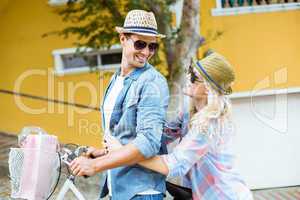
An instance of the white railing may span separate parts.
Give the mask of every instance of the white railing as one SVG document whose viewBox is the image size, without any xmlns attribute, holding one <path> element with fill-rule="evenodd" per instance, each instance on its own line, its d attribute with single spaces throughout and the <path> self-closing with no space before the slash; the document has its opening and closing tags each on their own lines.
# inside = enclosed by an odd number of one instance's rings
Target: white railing
<svg viewBox="0 0 300 200">
<path fill-rule="evenodd" d="M 300 9 L 300 0 L 216 0 L 216 8 L 212 10 L 212 15 L 214 16 L 227 15 L 233 15 L 250 13 L 269 12 L 280 11 L 291 10 Z"/>
</svg>

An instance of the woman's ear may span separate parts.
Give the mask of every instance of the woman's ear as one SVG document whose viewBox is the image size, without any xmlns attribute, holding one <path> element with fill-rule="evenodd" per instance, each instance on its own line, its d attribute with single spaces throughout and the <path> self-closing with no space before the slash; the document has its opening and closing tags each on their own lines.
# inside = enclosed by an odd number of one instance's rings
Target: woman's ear
<svg viewBox="0 0 300 200">
<path fill-rule="evenodd" d="M 205 92 L 205 94 L 208 95 L 209 91 L 206 87 Z"/>
</svg>

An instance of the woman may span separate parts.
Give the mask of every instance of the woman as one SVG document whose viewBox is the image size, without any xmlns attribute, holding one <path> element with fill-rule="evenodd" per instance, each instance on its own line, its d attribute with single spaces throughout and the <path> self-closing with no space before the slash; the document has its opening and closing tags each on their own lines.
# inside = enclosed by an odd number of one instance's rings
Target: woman
<svg viewBox="0 0 300 200">
<path fill-rule="evenodd" d="M 235 77 L 233 69 L 229 63 L 224 57 L 217 53 L 213 53 L 203 59 L 191 65 L 189 71 L 189 75 L 190 83 L 186 89 L 185 94 L 191 97 L 191 105 L 190 118 L 188 132 L 170 154 L 157 156 L 139 163 L 142 166 L 158 172 L 169 177 L 184 177 L 184 186 L 192 189 L 192 199 L 197 200 L 252 200 L 252 194 L 234 168 L 234 156 L 231 150 L 234 133 L 233 124 L 231 120 L 231 106 L 227 96 L 232 92 L 231 86 Z M 117 141 L 112 138 L 108 138 L 108 148 L 112 150 L 120 145 Z M 167 131 L 169 138 L 172 138 L 172 131 Z M 177 130 L 175 136 L 180 136 Z"/>
</svg>

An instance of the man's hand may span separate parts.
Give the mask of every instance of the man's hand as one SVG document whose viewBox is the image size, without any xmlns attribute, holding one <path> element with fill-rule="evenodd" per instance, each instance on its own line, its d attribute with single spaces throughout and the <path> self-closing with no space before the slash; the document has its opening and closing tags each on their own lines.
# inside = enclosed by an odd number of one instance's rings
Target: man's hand
<svg viewBox="0 0 300 200">
<path fill-rule="evenodd" d="M 86 155 L 87 157 L 92 158 L 96 158 L 102 156 L 103 156 L 108 152 L 104 149 L 98 149 L 94 147 L 89 147 L 87 150 Z"/>
<path fill-rule="evenodd" d="M 96 160 L 87 158 L 82 156 L 73 160 L 70 165 L 70 168 L 72 172 L 75 176 L 85 176 L 83 175 L 91 176 L 95 175 L 97 172 L 96 173 L 96 168 L 95 164 Z"/>
</svg>

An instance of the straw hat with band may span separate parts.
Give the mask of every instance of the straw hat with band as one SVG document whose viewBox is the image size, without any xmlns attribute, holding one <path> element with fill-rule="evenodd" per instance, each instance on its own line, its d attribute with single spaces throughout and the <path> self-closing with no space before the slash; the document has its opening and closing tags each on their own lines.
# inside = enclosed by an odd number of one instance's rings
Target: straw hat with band
<svg viewBox="0 0 300 200">
<path fill-rule="evenodd" d="M 215 52 L 214 52 L 202 59 L 193 64 L 194 70 L 195 71 L 202 77 L 216 90 L 223 94 L 227 95 L 232 93 L 232 89 L 231 86 L 233 82 L 235 79 L 235 74 L 233 69 L 230 63 L 221 55 Z"/>
<path fill-rule="evenodd" d="M 149 12 L 142 10 L 132 10 L 130 11 L 129 11 L 125 19 L 123 27 L 116 27 L 116 31 L 119 33 L 130 33 L 147 36 L 152 36 L 160 38 L 164 38 L 166 36 L 158 33 L 156 20 L 154 15 L 153 12 Z"/>
</svg>

